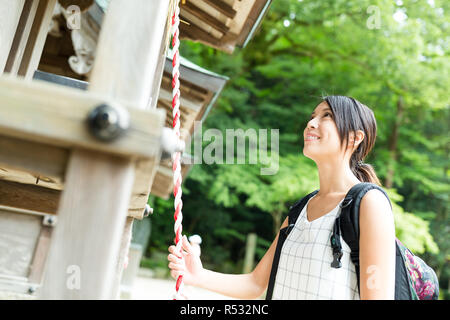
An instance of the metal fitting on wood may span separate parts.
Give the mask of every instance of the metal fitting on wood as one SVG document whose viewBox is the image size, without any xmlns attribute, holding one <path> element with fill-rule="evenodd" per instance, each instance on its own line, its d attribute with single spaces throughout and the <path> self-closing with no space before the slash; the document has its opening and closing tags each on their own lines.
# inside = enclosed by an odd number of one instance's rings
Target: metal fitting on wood
<svg viewBox="0 0 450 320">
<path fill-rule="evenodd" d="M 45 226 L 54 227 L 56 225 L 57 221 L 57 216 L 53 215 L 45 215 L 43 218 L 42 224 Z"/>
<path fill-rule="evenodd" d="M 124 108 L 118 107 L 113 107 L 107 104 L 102 104 L 93 109 L 90 113 L 87 120 L 88 124 L 89 131 L 97 138 L 103 141 L 108 142 L 112 141 L 116 139 L 126 131 L 129 127 L 129 116 L 128 112 Z"/>
<path fill-rule="evenodd" d="M 172 129 L 165 127 L 162 132 L 161 139 L 162 149 L 162 153 L 161 157 L 162 159 L 166 159 L 170 158 L 173 153 L 176 152 L 183 152 L 185 148 L 185 143 L 183 140 L 179 139 L 175 132 Z"/>
<path fill-rule="evenodd" d="M 153 214 L 153 208 L 150 207 L 150 205 L 146 204 L 144 211 L 144 212 L 143 216 L 146 217 L 147 217 L 152 214 Z"/>
</svg>

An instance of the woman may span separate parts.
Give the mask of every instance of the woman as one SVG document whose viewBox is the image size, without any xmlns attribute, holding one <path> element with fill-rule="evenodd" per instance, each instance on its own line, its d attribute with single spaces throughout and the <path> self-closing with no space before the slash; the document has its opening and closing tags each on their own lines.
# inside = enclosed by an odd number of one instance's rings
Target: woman
<svg viewBox="0 0 450 320">
<path fill-rule="evenodd" d="M 332 251 L 328 240 L 336 217 L 340 212 L 339 205 L 352 186 L 361 182 L 370 182 L 381 185 L 371 165 L 362 162 L 374 145 L 376 137 L 376 121 L 372 110 L 355 99 L 343 96 L 328 96 L 315 108 L 303 133 L 304 139 L 303 154 L 313 160 L 317 165 L 320 185 L 319 192 L 308 201 L 283 246 L 274 287 L 273 299 L 393 299 L 395 288 L 395 231 L 392 211 L 388 199 L 378 189 L 371 190 L 364 195 L 360 205 L 360 291 L 358 287 L 354 266 L 350 260 L 348 247 L 342 239 L 344 255 L 341 260 L 343 268 L 335 269 L 330 266 Z M 183 237 L 183 259 L 179 258 L 176 254 L 174 246 L 170 246 L 168 258 L 172 277 L 176 278 L 181 272 L 185 284 L 201 287 L 215 292 L 240 299 L 252 299 L 260 297 L 267 288 L 279 232 L 267 252 L 251 273 L 236 275 L 218 273 L 203 268 L 199 257 L 192 248 L 186 237 Z M 287 218 L 280 228 L 285 228 L 288 224 Z"/>
</svg>

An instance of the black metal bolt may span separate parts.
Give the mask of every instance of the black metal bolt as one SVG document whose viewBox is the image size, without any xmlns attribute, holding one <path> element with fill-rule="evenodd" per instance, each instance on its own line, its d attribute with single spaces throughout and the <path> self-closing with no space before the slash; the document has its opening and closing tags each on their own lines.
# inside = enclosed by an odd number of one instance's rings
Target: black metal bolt
<svg viewBox="0 0 450 320">
<path fill-rule="evenodd" d="M 106 104 L 102 104 L 91 111 L 88 117 L 88 126 L 91 133 L 97 138 L 103 141 L 111 141 L 117 139 L 121 135 L 128 129 L 129 125 L 129 118 L 128 113 L 124 110 L 119 110 L 119 109 Z"/>
</svg>

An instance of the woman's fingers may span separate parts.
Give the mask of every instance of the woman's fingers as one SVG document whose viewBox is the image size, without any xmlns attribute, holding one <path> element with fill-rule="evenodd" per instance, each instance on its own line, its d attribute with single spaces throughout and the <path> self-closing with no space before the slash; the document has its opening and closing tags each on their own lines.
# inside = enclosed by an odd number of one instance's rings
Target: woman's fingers
<svg viewBox="0 0 450 320">
<path fill-rule="evenodd" d="M 168 265 L 170 269 L 179 271 L 184 270 L 184 265 L 172 262 L 171 261 Z"/>
<path fill-rule="evenodd" d="M 177 256 L 173 254 L 169 254 L 168 256 L 168 260 L 175 263 L 181 263 L 182 259 Z"/>
<path fill-rule="evenodd" d="M 178 253 L 175 246 L 170 246 L 168 249 L 168 251 L 179 258 L 181 258 L 178 254 Z"/>
<path fill-rule="evenodd" d="M 180 274 L 181 276 L 182 274 L 183 273 L 175 270 L 171 270 L 170 275 L 171 273 L 172 278 L 176 280 Z"/>
<path fill-rule="evenodd" d="M 191 245 L 188 240 L 186 236 L 184 235 L 182 238 L 182 245 L 183 249 L 187 251 L 189 253 L 193 253 L 193 250 Z"/>
</svg>

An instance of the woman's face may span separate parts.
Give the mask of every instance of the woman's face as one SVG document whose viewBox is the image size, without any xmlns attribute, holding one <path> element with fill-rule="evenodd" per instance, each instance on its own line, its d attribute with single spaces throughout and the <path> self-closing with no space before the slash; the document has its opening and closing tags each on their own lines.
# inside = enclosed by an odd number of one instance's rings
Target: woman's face
<svg viewBox="0 0 450 320">
<path fill-rule="evenodd" d="M 328 160 L 332 157 L 334 158 L 342 153 L 338 131 L 332 112 L 327 102 L 324 101 L 318 105 L 313 112 L 309 121 L 304 131 L 304 143 L 303 154 L 307 157 L 315 161 Z"/>
</svg>

